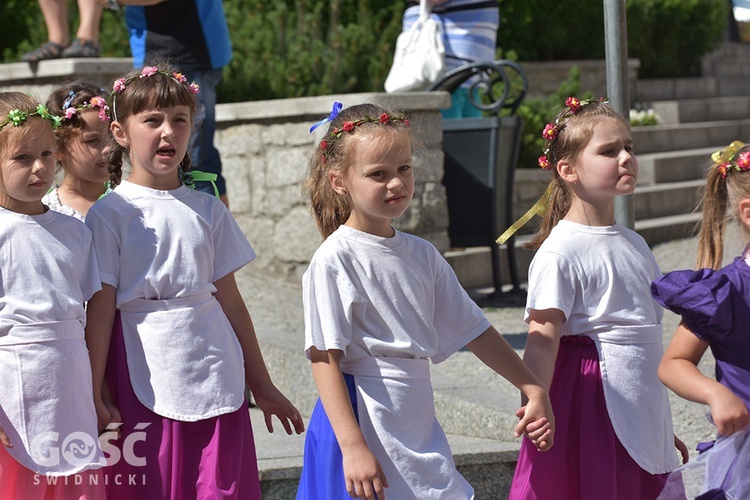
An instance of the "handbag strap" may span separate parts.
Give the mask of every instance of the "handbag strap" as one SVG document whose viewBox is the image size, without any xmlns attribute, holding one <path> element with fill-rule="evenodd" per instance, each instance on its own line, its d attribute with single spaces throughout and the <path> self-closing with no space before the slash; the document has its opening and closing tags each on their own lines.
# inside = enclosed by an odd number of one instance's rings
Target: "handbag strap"
<svg viewBox="0 0 750 500">
<path fill-rule="evenodd" d="M 430 16 L 431 12 L 431 8 L 428 2 L 428 0 L 420 0 L 420 10 L 419 21 L 423 22 L 427 20 Z"/>
</svg>

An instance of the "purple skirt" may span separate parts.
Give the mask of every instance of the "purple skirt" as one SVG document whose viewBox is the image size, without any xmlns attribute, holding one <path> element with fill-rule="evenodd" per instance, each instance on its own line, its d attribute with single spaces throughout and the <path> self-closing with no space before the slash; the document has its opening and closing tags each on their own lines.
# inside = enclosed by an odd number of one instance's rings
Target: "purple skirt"
<svg viewBox="0 0 750 500">
<path fill-rule="evenodd" d="M 653 475 L 639 467 L 619 441 L 611 424 L 605 402 L 597 349 L 592 339 L 584 336 L 562 336 L 550 391 L 551 400 L 556 422 L 555 443 L 549 452 L 539 452 L 528 439 L 524 436 L 509 496 L 510 499 L 599 500 L 657 499 L 669 474 Z"/>
<path fill-rule="evenodd" d="M 260 500 L 261 496 L 255 449 L 247 402 L 234 412 L 195 422 L 176 421 L 156 414 L 140 403 L 132 388 L 126 359 L 122 327 L 118 313 L 115 322 L 107 367 L 107 377 L 114 401 L 122 416 L 122 438 L 109 443 L 116 448 L 107 461 L 113 465 L 104 468 L 105 480 L 109 500 L 180 500 L 187 499 L 216 500 L 221 499 Z"/>
</svg>

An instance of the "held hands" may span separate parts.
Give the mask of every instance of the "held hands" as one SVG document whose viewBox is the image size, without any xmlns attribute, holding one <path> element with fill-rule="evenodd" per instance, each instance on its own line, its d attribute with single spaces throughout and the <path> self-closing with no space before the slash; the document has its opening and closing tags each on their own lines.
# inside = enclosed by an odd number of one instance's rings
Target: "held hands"
<svg viewBox="0 0 750 500">
<path fill-rule="evenodd" d="M 347 491 L 350 497 L 369 500 L 375 500 L 377 495 L 377 500 L 385 500 L 384 488 L 388 488 L 388 482 L 379 463 L 366 444 L 363 442 L 352 446 L 346 451 L 342 449 L 343 459 L 343 467 Z"/>
<path fill-rule="evenodd" d="M 555 422 L 549 397 L 545 392 L 544 395 L 536 398 L 530 398 L 526 405 L 520 408 L 516 411 L 516 415 L 520 420 L 514 431 L 515 437 L 520 437 L 523 433 L 527 436 L 538 450 L 543 452 L 548 450 L 554 445 Z"/>
<path fill-rule="evenodd" d="M 99 434 L 102 434 L 110 423 L 122 423 L 122 418 L 118 409 L 111 403 L 100 400 L 95 402 L 95 406 L 97 417 Z"/>
<path fill-rule="evenodd" d="M 264 415 L 268 432 L 273 432 L 273 425 L 272 418 L 274 415 L 279 419 L 288 435 L 292 435 L 292 425 L 296 434 L 301 434 L 304 430 L 304 423 L 299 412 L 289 400 L 274 386 L 270 384 L 270 388 L 258 389 L 252 392 L 256 405 L 260 408 Z"/>
</svg>

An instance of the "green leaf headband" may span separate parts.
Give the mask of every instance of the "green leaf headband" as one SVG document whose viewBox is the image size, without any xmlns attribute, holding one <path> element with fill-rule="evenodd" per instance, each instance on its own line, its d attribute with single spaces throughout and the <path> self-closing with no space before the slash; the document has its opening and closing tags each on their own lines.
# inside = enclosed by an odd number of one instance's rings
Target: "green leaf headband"
<svg viewBox="0 0 750 500">
<path fill-rule="evenodd" d="M 7 125 L 10 124 L 15 127 L 21 126 L 27 119 L 33 116 L 37 116 L 49 122 L 54 130 L 60 126 L 62 119 L 58 116 L 51 113 L 49 111 L 43 104 L 39 104 L 33 112 L 17 109 L 10 110 L 4 120 L 0 124 L 0 130 Z"/>
</svg>

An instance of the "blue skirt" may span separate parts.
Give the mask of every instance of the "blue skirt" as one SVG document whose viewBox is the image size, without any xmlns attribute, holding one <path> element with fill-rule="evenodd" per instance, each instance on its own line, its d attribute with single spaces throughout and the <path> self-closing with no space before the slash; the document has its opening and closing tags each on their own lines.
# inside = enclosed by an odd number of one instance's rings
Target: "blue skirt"
<svg viewBox="0 0 750 500">
<path fill-rule="evenodd" d="M 351 500 L 346 489 L 346 483 L 343 470 L 343 460 L 342 453 L 322 404 L 319 398 L 312 413 L 306 432 L 303 461 L 303 467 L 297 494 L 297 500 Z M 354 412 L 355 417 L 358 417 L 354 377 L 348 374 L 344 374 L 344 378 Z"/>
</svg>

